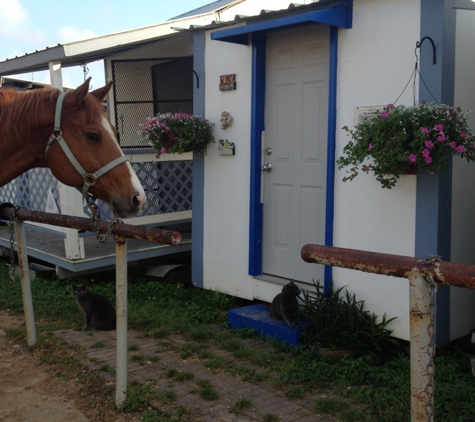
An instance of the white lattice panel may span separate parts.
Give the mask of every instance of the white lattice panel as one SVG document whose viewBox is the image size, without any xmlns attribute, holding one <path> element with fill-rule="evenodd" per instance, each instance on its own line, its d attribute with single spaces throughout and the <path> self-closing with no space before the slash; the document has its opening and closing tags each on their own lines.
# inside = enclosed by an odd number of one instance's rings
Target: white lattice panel
<svg viewBox="0 0 475 422">
<path fill-rule="evenodd" d="M 143 186 L 146 195 L 147 201 L 140 213 L 139 212 L 138 217 L 149 216 L 166 213 L 171 213 L 181 211 L 187 211 L 192 209 L 192 166 L 193 162 L 190 160 L 174 161 L 133 162 L 132 166 Z M 109 220 L 114 218 L 110 206 L 102 201 L 98 201 L 99 211 L 102 220 Z M 89 210 L 85 206 L 85 214 L 90 215 Z"/>
<path fill-rule="evenodd" d="M 139 217 L 182 211 L 188 211 L 192 209 L 192 160 L 181 160 L 179 161 L 167 161 L 133 162 L 132 166 L 143 186 L 146 194 L 147 201 L 140 213 Z M 61 210 L 57 180 L 48 169 L 33 169 L 20 176 L 0 189 L 0 203 L 10 203 L 37 211 L 52 211 L 46 207 L 53 198 L 60 212 Z M 100 217 L 104 220 L 114 219 L 110 206 L 102 201 L 98 201 Z M 84 205 L 84 213 L 90 217 L 90 210 Z"/>
<path fill-rule="evenodd" d="M 50 202 L 53 198 L 59 210 L 61 209 L 59 199 L 58 182 L 49 169 L 37 168 L 29 171 L 21 175 L 6 185 L 0 188 L 0 202 L 4 203 L 6 202 L 32 210 L 39 211 L 46 211 L 49 198 Z"/>
</svg>

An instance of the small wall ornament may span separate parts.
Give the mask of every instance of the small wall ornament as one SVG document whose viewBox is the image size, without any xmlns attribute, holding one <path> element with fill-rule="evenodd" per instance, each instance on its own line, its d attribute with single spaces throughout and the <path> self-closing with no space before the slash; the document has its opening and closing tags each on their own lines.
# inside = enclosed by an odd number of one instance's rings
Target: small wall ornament
<svg viewBox="0 0 475 422">
<path fill-rule="evenodd" d="M 220 91 L 229 91 L 236 90 L 236 74 L 229 74 L 225 75 L 220 75 L 220 79 L 219 88 Z"/>
<path fill-rule="evenodd" d="M 235 155 L 235 146 L 234 142 L 230 142 L 227 140 L 219 140 L 218 151 L 220 155 L 226 155 L 231 156 Z"/>
<path fill-rule="evenodd" d="M 228 111 L 223 111 L 221 115 L 220 122 L 221 120 L 221 127 L 223 130 L 227 128 L 232 126 L 233 120 L 233 118 Z"/>
</svg>

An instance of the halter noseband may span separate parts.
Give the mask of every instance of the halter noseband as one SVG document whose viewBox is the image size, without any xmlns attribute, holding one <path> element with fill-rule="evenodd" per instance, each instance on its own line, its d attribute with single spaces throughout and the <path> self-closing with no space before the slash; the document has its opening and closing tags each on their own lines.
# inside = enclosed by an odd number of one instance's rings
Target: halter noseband
<svg viewBox="0 0 475 422">
<path fill-rule="evenodd" d="M 49 148 L 55 140 L 56 140 L 63 150 L 63 151 L 71 163 L 81 176 L 83 179 L 82 195 L 91 211 L 94 218 L 97 208 L 94 196 L 89 192 L 89 188 L 95 185 L 98 178 L 110 170 L 122 163 L 128 161 L 127 157 L 122 156 L 114 160 L 94 173 L 87 173 L 75 157 L 62 136 L 61 127 L 61 121 L 62 105 L 65 97 L 68 94 L 63 92 L 59 96 L 57 100 L 55 113 L 54 128 L 53 132 L 48 141 L 45 153 L 46 159 Z"/>
</svg>

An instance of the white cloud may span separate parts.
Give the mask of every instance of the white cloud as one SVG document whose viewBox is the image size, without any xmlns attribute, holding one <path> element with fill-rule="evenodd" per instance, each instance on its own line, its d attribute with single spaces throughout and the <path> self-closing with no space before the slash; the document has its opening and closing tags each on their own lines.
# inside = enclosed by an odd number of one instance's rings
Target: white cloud
<svg viewBox="0 0 475 422">
<path fill-rule="evenodd" d="M 19 28 L 24 25 L 28 23 L 28 16 L 26 8 L 17 0 L 0 0 L 0 32 L 3 34 L 10 34 L 14 35 Z"/>
<path fill-rule="evenodd" d="M 26 51 L 24 49 L 30 50 L 36 46 L 44 44 L 46 38 L 44 32 L 39 29 L 30 21 L 27 10 L 19 0 L 0 0 L 0 36 L 4 42 L 0 49 L 0 53 L 1 59 L 9 58 L 18 55 L 23 55 Z"/>
</svg>

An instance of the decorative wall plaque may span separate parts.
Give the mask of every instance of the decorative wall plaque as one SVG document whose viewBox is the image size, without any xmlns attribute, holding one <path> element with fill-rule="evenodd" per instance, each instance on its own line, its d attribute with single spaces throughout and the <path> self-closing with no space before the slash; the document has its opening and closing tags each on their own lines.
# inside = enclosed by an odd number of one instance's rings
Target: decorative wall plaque
<svg viewBox="0 0 475 422">
<path fill-rule="evenodd" d="M 232 126 L 233 120 L 233 118 L 228 111 L 223 111 L 221 115 L 220 122 L 221 120 L 221 127 L 223 130 L 231 126 Z"/>
<path fill-rule="evenodd" d="M 382 106 L 362 106 L 356 107 L 355 112 L 355 123 L 354 121 L 355 126 L 356 126 L 366 119 L 366 118 L 375 116 L 381 112 L 385 106 L 381 105 Z"/>
<path fill-rule="evenodd" d="M 220 155 L 235 155 L 235 146 L 234 142 L 230 142 L 227 140 L 219 140 L 218 143 L 219 141 L 218 151 Z"/>
<path fill-rule="evenodd" d="M 219 90 L 221 91 L 225 91 L 236 90 L 236 74 L 229 74 L 225 75 L 220 75 L 220 79 Z"/>
</svg>

